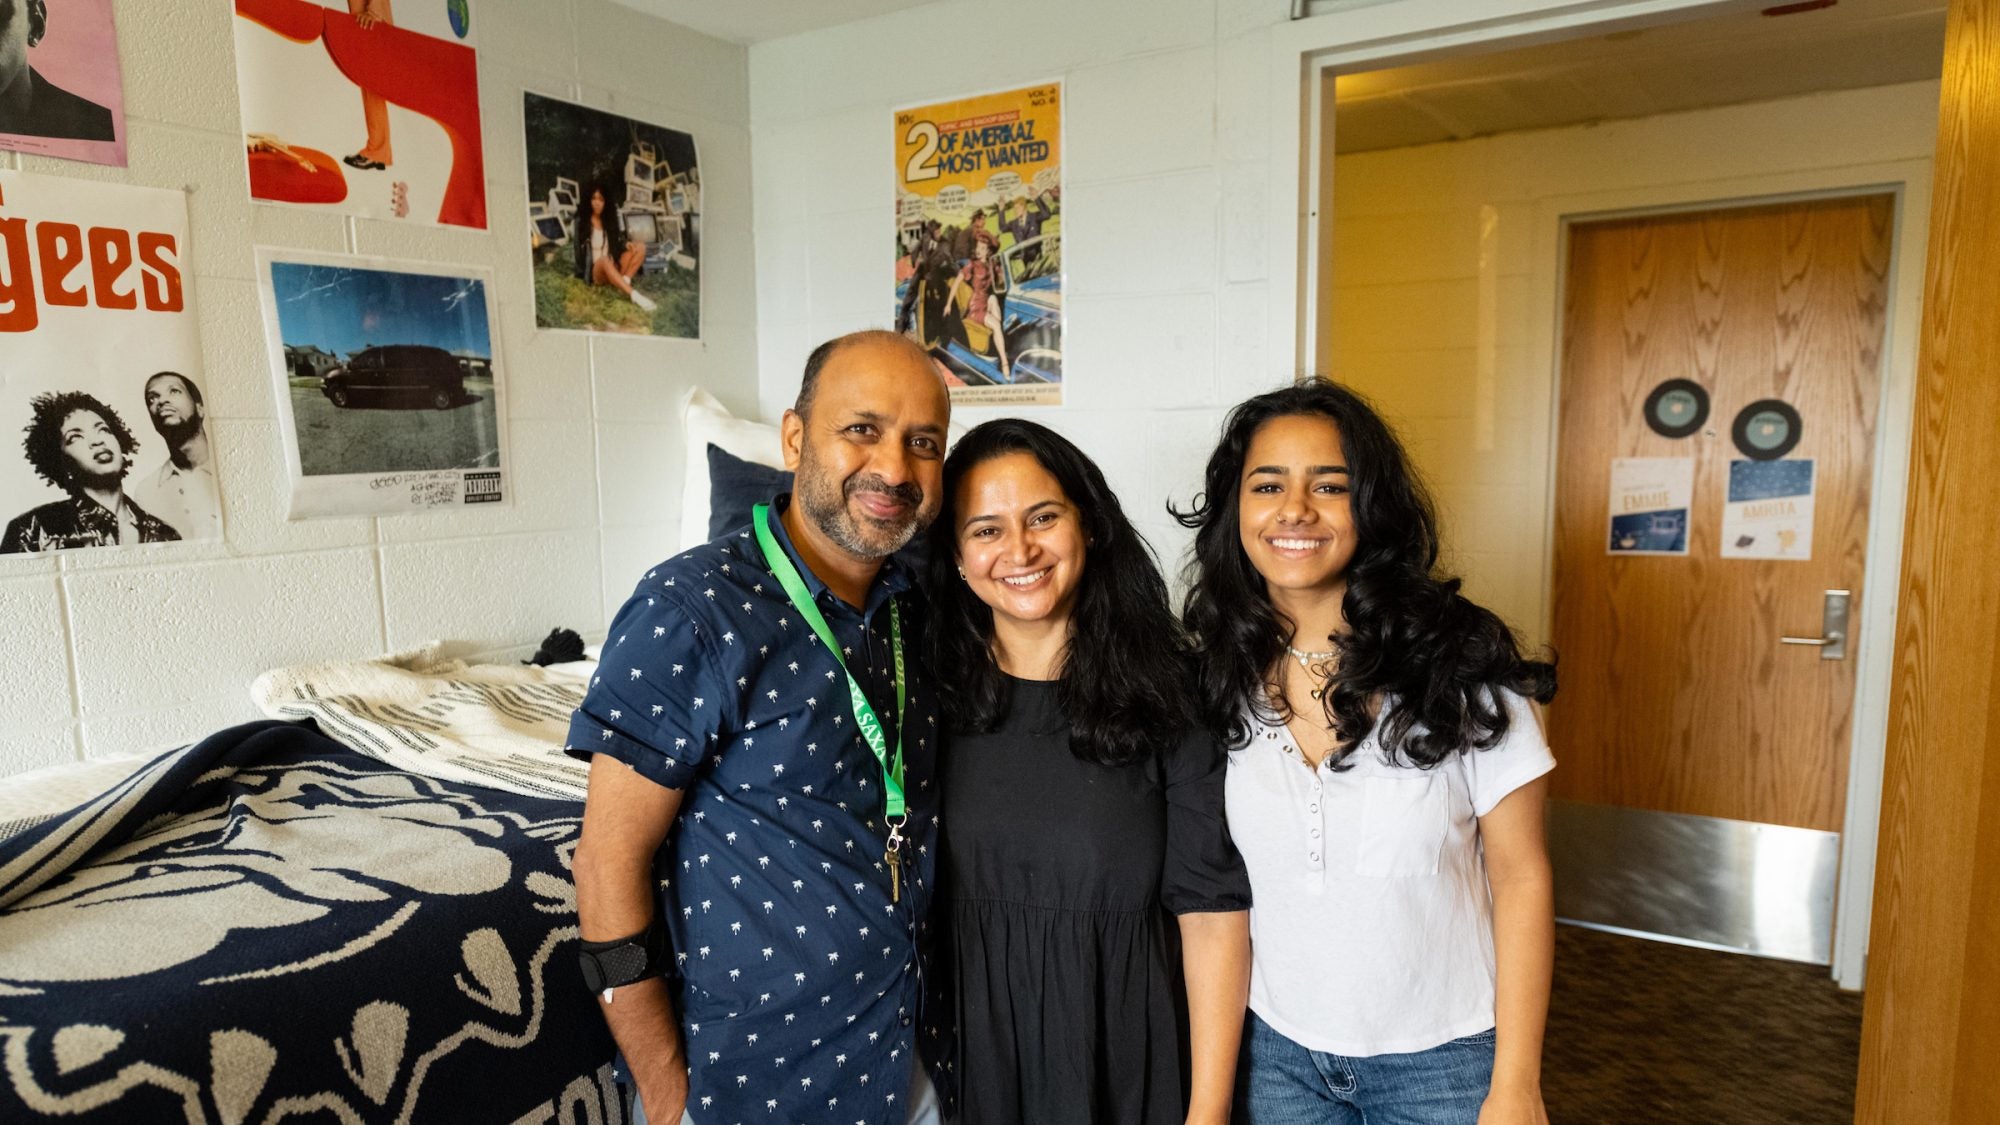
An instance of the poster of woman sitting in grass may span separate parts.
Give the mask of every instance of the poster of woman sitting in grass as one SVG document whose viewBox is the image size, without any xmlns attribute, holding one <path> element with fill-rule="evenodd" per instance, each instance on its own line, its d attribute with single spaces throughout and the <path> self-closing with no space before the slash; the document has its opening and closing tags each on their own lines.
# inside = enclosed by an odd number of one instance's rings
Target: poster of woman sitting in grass
<svg viewBox="0 0 2000 1125">
<path fill-rule="evenodd" d="M 535 286 L 538 328 L 696 339 L 700 336 L 700 243 L 701 183 L 694 139 L 690 134 L 526 92 L 524 106 L 529 228 Z"/>
</svg>

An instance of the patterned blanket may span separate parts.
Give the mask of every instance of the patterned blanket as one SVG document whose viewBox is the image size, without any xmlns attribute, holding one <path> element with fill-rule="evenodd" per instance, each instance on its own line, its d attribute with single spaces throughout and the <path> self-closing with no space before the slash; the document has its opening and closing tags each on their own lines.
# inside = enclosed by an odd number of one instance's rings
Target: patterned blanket
<svg viewBox="0 0 2000 1125">
<path fill-rule="evenodd" d="M 0 1119 L 9 1122 L 597 1122 L 620 1125 L 626 1120 L 609 1071 L 613 1044 L 574 968 L 575 908 L 570 868 L 581 805 L 418 775 L 357 754 L 304 723 L 265 722 L 236 727 L 159 758 L 75 811 L 0 842 Z"/>
</svg>

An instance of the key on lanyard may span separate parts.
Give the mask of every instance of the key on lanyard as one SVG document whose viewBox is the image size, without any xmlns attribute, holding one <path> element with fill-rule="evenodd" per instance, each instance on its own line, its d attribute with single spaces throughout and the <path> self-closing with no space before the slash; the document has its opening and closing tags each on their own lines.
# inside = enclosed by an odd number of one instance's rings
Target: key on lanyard
<svg viewBox="0 0 2000 1125">
<path fill-rule="evenodd" d="M 901 824 L 891 822 L 884 859 L 890 871 L 892 883 L 892 902 L 900 902 L 901 852 L 904 840 L 900 832 Z"/>
</svg>

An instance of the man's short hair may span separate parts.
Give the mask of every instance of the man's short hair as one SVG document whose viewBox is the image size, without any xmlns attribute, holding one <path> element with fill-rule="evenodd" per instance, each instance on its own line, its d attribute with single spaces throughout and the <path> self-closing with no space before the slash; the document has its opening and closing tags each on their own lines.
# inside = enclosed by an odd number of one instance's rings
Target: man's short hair
<svg viewBox="0 0 2000 1125">
<path fill-rule="evenodd" d="M 176 371 L 167 370 L 158 372 L 151 376 L 146 381 L 147 386 L 156 379 L 169 376 L 179 380 L 183 385 L 194 404 L 198 407 L 203 406 L 203 397 L 199 388 L 190 378 Z"/>
<path fill-rule="evenodd" d="M 76 410 L 90 410 L 102 418 L 115 437 L 127 462 L 138 449 L 137 439 L 112 408 L 88 393 L 75 391 L 38 394 L 31 401 L 32 418 L 25 430 L 23 445 L 27 458 L 37 474 L 49 483 L 68 492 L 74 492 L 71 467 L 62 449 L 62 422 Z"/>
<path fill-rule="evenodd" d="M 809 418 L 821 371 L 837 352 L 851 344 L 869 341 L 898 343 L 923 354 L 921 346 L 907 336 L 885 329 L 865 329 L 829 339 L 815 348 L 808 357 L 793 411 L 803 418 Z"/>
</svg>

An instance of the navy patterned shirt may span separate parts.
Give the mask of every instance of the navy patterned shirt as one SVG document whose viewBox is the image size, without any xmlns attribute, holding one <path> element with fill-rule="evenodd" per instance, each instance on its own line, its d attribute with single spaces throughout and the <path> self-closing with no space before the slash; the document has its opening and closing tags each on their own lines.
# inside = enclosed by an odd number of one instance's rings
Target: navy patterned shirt
<svg viewBox="0 0 2000 1125">
<path fill-rule="evenodd" d="M 690 1073 L 689 1112 L 702 1124 L 814 1122 L 903 1125 L 917 1034 L 926 1033 L 926 1059 L 941 1057 L 919 1012 L 937 823 L 935 702 L 915 659 L 921 634 L 907 572 L 889 561 L 858 611 L 832 594 L 798 557 L 778 516 L 787 498 L 780 497 L 771 516 L 772 532 L 798 569 L 876 711 L 893 754 L 897 733 L 889 602 L 900 595 L 905 654 L 906 847 L 900 903 L 891 900 L 881 766 L 855 727 L 845 675 L 767 567 L 749 527 L 662 563 L 647 574 L 612 623 L 597 674 L 568 732 L 571 755 L 607 754 L 661 785 L 684 790 L 679 815 L 655 864 L 679 974 L 677 989 Z"/>
</svg>

